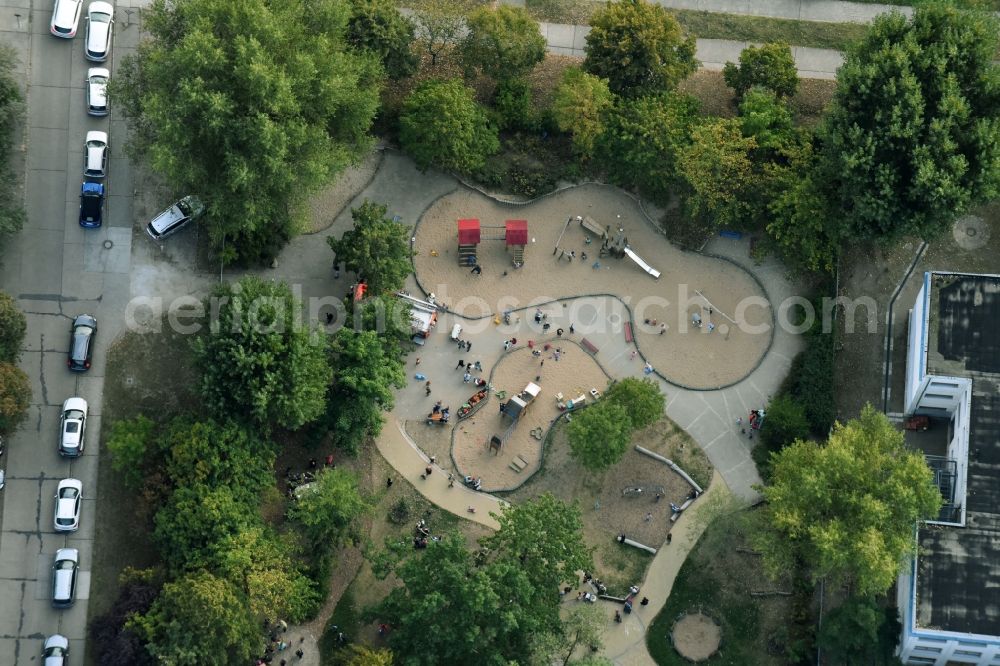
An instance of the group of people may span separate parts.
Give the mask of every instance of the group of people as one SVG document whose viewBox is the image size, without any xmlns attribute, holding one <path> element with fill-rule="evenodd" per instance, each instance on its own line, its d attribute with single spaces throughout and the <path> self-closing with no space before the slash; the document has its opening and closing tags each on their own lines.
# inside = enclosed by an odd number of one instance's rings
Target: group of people
<svg viewBox="0 0 1000 666">
<path fill-rule="evenodd" d="M 288 625 L 286 621 L 282 620 L 272 624 L 270 620 L 265 620 L 264 625 L 265 631 L 269 632 L 269 640 L 265 650 L 265 654 L 256 660 L 256 666 L 262 666 L 273 663 L 275 656 L 283 652 L 291 647 L 290 643 L 284 640 L 285 635 L 288 630 Z M 299 638 L 300 647 L 294 653 L 299 660 L 303 658 L 304 652 L 300 644 L 304 642 L 304 637 Z M 278 663 L 281 666 L 287 666 L 287 659 L 282 658 Z"/>
</svg>

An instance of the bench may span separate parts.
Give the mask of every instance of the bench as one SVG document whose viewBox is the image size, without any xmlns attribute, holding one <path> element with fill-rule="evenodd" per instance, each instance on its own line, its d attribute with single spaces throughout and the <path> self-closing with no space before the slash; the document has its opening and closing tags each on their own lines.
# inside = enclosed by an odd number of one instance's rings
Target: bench
<svg viewBox="0 0 1000 666">
<path fill-rule="evenodd" d="M 529 464 L 518 455 L 516 455 L 508 466 L 510 469 L 520 474 Z"/>
<path fill-rule="evenodd" d="M 580 343 L 583 348 L 593 355 L 597 354 L 599 350 L 595 345 L 585 338 L 583 338 Z"/>
<path fill-rule="evenodd" d="M 625 322 L 624 327 L 624 335 L 626 343 L 632 343 L 634 338 L 631 322 Z"/>
</svg>

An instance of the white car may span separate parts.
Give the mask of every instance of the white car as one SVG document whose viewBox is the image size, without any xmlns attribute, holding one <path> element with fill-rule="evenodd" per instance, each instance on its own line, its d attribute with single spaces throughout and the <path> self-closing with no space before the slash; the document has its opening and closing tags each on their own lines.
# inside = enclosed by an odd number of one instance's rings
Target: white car
<svg viewBox="0 0 1000 666">
<path fill-rule="evenodd" d="M 104 2 L 92 2 L 88 7 L 87 18 L 87 26 L 85 44 L 85 56 L 88 60 L 102 62 L 107 59 L 111 48 L 113 18 L 114 10 L 111 4 Z"/>
<path fill-rule="evenodd" d="M 188 195 L 157 215 L 147 226 L 147 234 L 155 240 L 160 240 L 174 233 L 202 215 L 206 209 L 204 205 L 196 196 Z"/>
<path fill-rule="evenodd" d="M 89 68 L 86 82 L 87 114 L 93 116 L 105 116 L 109 114 L 106 88 L 110 77 L 109 70 L 104 68 Z"/>
<path fill-rule="evenodd" d="M 75 600 L 79 562 L 79 551 L 74 548 L 63 548 L 56 551 L 54 559 L 52 581 L 52 605 L 57 608 L 66 608 L 72 606 Z"/>
<path fill-rule="evenodd" d="M 47 638 L 43 645 L 43 661 L 42 666 L 66 666 L 69 650 L 68 639 L 62 635 L 56 634 Z"/>
<path fill-rule="evenodd" d="M 77 31 L 79 19 L 81 14 L 83 0 L 55 0 L 50 27 L 51 34 L 58 37 L 70 39 L 74 37 Z"/>
<path fill-rule="evenodd" d="M 55 496 L 54 527 L 55 531 L 60 532 L 77 531 L 79 524 L 82 496 L 82 482 L 76 479 L 65 479 L 59 482 Z"/>
<path fill-rule="evenodd" d="M 63 404 L 60 428 L 60 438 L 58 452 L 64 457 L 77 457 L 83 453 L 85 444 L 85 437 L 86 421 L 88 413 L 88 404 L 83 398 L 73 397 L 66 400 Z"/>
<path fill-rule="evenodd" d="M 84 155 L 84 175 L 89 178 L 101 179 L 106 176 L 109 146 L 108 145 L 108 133 L 101 131 L 87 131 Z"/>
</svg>

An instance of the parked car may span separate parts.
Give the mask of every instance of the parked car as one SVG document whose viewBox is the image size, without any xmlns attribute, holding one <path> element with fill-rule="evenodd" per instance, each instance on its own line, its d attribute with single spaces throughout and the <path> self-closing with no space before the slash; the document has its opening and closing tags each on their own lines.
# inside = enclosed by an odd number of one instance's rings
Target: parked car
<svg viewBox="0 0 1000 666">
<path fill-rule="evenodd" d="M 43 661 L 42 666 L 67 666 L 68 662 L 69 647 L 67 638 L 58 634 L 47 637 L 43 645 Z"/>
<path fill-rule="evenodd" d="M 181 199 L 155 217 L 147 226 L 147 233 L 155 240 L 159 240 L 174 233 L 202 215 L 206 209 L 204 205 L 196 196 L 190 195 Z"/>
<path fill-rule="evenodd" d="M 68 364 L 69 370 L 82 372 L 90 369 L 93 350 L 93 343 L 97 328 L 97 320 L 91 315 L 83 314 L 75 317 L 71 330 L 71 338 Z"/>
<path fill-rule="evenodd" d="M 106 89 L 110 76 L 109 70 L 104 68 L 89 68 L 86 82 L 87 86 L 86 91 L 87 111 L 88 115 L 95 116 L 105 116 L 109 114 Z"/>
<path fill-rule="evenodd" d="M 84 156 L 84 175 L 89 178 L 93 178 L 100 179 L 106 176 L 107 165 L 109 149 L 108 142 L 108 133 L 101 131 L 88 131 L 86 137 Z"/>
<path fill-rule="evenodd" d="M 56 551 L 54 560 L 52 585 L 53 584 L 52 606 L 59 608 L 71 607 L 75 600 L 77 577 L 79 566 L 79 551 L 74 548 L 63 548 Z"/>
<path fill-rule="evenodd" d="M 85 44 L 85 56 L 88 60 L 102 62 L 106 60 L 110 51 L 113 31 L 112 30 L 114 9 L 112 5 L 106 2 L 93 2 L 88 6 L 87 19 L 87 26 Z"/>
<path fill-rule="evenodd" d="M 55 496 L 54 529 L 58 532 L 67 532 L 76 531 L 79 525 L 82 495 L 82 482 L 76 479 L 64 479 L 59 482 Z"/>
<path fill-rule="evenodd" d="M 86 421 L 88 413 L 88 404 L 83 398 L 73 397 L 64 401 L 62 411 L 60 427 L 60 436 L 58 452 L 64 457 L 77 457 L 83 453 L 85 444 L 85 437 Z"/>
<path fill-rule="evenodd" d="M 98 228 L 102 225 L 103 208 L 105 196 L 105 186 L 100 183 L 86 181 L 81 186 L 79 225 L 86 228 Z"/>
<path fill-rule="evenodd" d="M 74 37 L 77 31 L 79 19 L 81 14 L 83 4 L 83 0 L 55 0 L 52 17 L 50 24 L 50 33 L 55 36 L 69 39 Z"/>
</svg>

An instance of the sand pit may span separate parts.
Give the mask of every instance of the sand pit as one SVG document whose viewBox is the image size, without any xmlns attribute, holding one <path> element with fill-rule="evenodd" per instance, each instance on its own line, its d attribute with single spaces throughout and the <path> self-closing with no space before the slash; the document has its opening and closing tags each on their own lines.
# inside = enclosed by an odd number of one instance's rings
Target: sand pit
<svg viewBox="0 0 1000 666">
<path fill-rule="evenodd" d="M 491 381 L 495 391 L 505 390 L 508 398 L 522 391 L 529 382 L 537 383 L 543 390 L 520 418 L 518 424 L 498 455 L 489 450 L 488 443 L 493 435 L 502 436 L 511 423 L 511 419 L 499 413 L 500 402 L 494 394 L 478 412 L 455 427 L 452 454 L 460 474 L 483 477 L 482 491 L 491 491 L 513 488 L 523 482 L 537 471 L 541 463 L 542 441 L 532 436 L 531 431 L 539 427 L 544 434 L 559 413 L 555 396 L 561 392 L 566 399 L 573 399 L 583 393 L 590 399 L 589 390 L 594 387 L 603 393 L 609 379 L 592 357 L 577 345 L 566 340 L 550 340 L 551 349 L 536 358 L 524 344 L 505 355 L 495 366 Z M 509 467 L 518 455 L 526 464 L 519 473 Z M 555 347 L 563 349 L 558 362 L 552 357 Z M 547 341 L 539 340 L 537 350 Z"/>
<path fill-rule="evenodd" d="M 718 650 L 721 640 L 721 629 L 711 618 L 700 612 L 693 612 L 685 615 L 675 623 L 671 633 L 672 644 L 681 656 L 691 661 L 697 662 L 707 660 Z"/>
<path fill-rule="evenodd" d="M 529 308 L 549 300 L 594 294 L 612 294 L 624 300 L 632 310 L 635 337 L 642 353 L 667 380 L 692 388 L 714 388 L 738 382 L 754 368 L 770 344 L 772 312 L 758 283 L 744 270 L 727 261 L 678 250 L 650 225 L 631 198 L 613 186 L 586 185 L 552 195 L 536 203 L 514 209 L 498 205 L 480 194 L 461 189 L 440 199 L 429 207 L 415 229 L 416 273 L 423 287 L 463 316 L 476 317 L 509 309 Z M 507 218 L 528 219 L 529 242 L 523 267 L 515 269 L 503 240 L 483 240 L 477 249 L 482 275 L 471 275 L 468 267 L 458 266 L 457 219 L 478 218 L 482 225 L 502 225 Z M 586 245 L 588 233 L 574 220 L 566 230 L 560 247 L 576 253 L 576 260 L 558 259 L 552 252 L 569 216 L 590 216 L 602 226 L 624 226 L 630 247 L 663 275 L 656 281 L 629 259 L 599 258 L 600 238 Z M 606 319 L 577 323 L 577 332 L 584 335 L 616 325 Z M 694 313 L 700 314 L 704 325 L 698 329 L 689 324 Z M 503 229 L 483 229 L 483 236 L 502 234 Z M 716 327 L 709 332 L 709 321 Z M 645 325 L 647 319 L 658 324 Z"/>
</svg>

